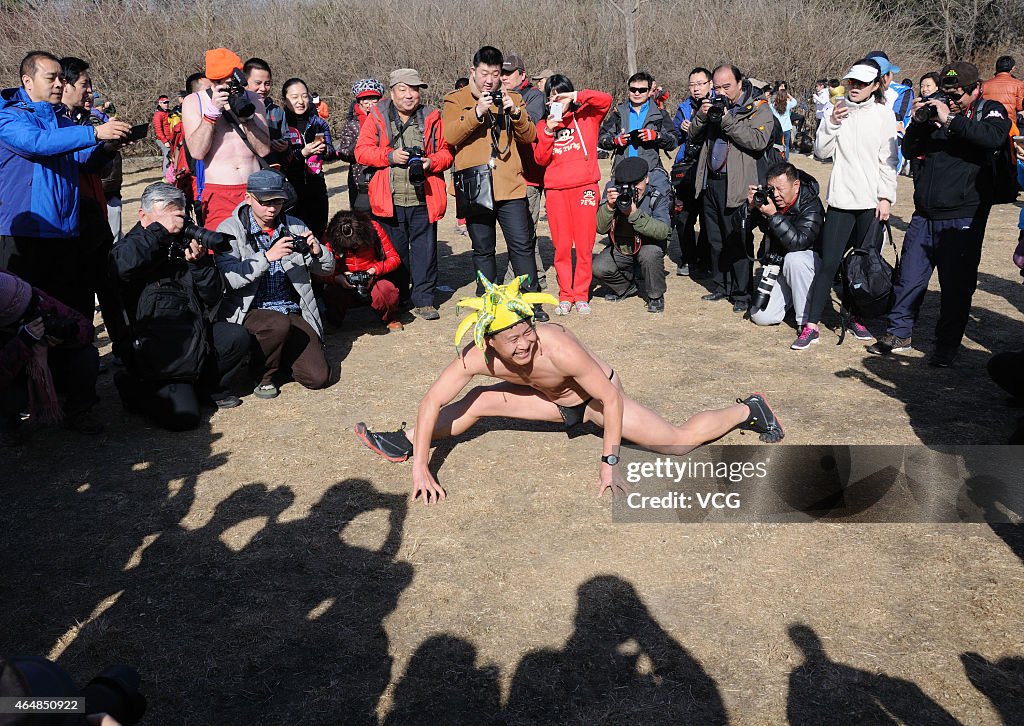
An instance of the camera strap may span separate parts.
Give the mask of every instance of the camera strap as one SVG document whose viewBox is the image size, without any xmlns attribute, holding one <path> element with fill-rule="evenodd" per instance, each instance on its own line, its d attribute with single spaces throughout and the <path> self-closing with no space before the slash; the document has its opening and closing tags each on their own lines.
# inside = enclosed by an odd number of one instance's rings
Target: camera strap
<svg viewBox="0 0 1024 726">
<path fill-rule="evenodd" d="M 496 159 L 507 153 L 511 147 L 513 139 L 513 133 L 511 119 L 505 112 L 499 112 L 497 116 L 491 114 L 490 134 L 491 132 L 491 163 L 492 169 Z M 507 142 L 503 151 L 500 147 L 501 145 L 500 138 L 503 127 L 507 134 Z"/>
<path fill-rule="evenodd" d="M 261 155 L 257 153 L 255 149 L 245 134 L 236 118 L 231 110 L 227 108 L 223 115 L 241 139 L 246 147 L 249 149 L 256 158 L 262 170 L 268 170 L 273 168 Z"/>
</svg>

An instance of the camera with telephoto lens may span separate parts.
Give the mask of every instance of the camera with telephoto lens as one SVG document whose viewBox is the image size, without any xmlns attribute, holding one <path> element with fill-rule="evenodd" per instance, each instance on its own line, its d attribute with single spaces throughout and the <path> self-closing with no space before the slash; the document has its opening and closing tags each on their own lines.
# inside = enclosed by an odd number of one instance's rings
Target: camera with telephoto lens
<svg viewBox="0 0 1024 726">
<path fill-rule="evenodd" d="M 423 186 L 426 181 L 426 173 L 423 164 L 423 150 L 419 147 L 408 147 L 404 149 L 410 156 L 407 163 L 409 180 L 412 185 L 418 188 Z"/>
<path fill-rule="evenodd" d="M 235 237 L 229 234 L 208 230 L 195 224 L 191 219 L 186 219 L 181 234 L 171 240 L 168 250 L 168 257 L 171 261 L 184 259 L 185 251 L 189 248 L 190 242 L 194 240 L 200 245 L 216 253 L 226 253 L 231 251 L 231 242 Z"/>
<path fill-rule="evenodd" d="M 724 116 L 727 107 L 726 98 L 718 96 L 710 99 L 710 106 L 707 111 L 706 116 L 708 123 L 713 124 L 717 124 L 721 122 Z"/>
<path fill-rule="evenodd" d="M 763 185 L 757 187 L 753 193 L 753 203 L 755 207 L 759 208 L 766 205 L 770 202 L 774 203 L 774 187 L 770 185 Z"/>
<path fill-rule="evenodd" d="M 784 255 L 769 252 L 763 259 L 758 284 L 755 291 L 751 305 L 751 309 L 755 311 L 764 310 L 768 303 L 784 261 Z"/>
<path fill-rule="evenodd" d="M 366 271 L 357 271 L 355 272 L 346 272 L 345 276 L 347 280 L 354 288 L 357 295 L 364 300 L 369 300 L 370 296 L 369 287 L 372 277 L 370 273 Z"/>
<path fill-rule="evenodd" d="M 624 183 L 620 184 L 616 184 L 614 188 L 618 192 L 618 196 L 615 202 L 616 210 L 623 215 L 628 215 L 632 206 L 636 200 L 636 188 L 634 184 L 630 183 Z"/>
<path fill-rule="evenodd" d="M 66 341 L 74 339 L 79 333 L 79 325 L 75 320 L 63 318 L 40 310 L 38 296 L 33 294 L 28 307 L 21 319 L 21 324 L 25 325 L 41 317 L 44 328 L 44 335 L 60 341 Z"/>
<path fill-rule="evenodd" d="M 241 122 L 248 121 L 255 115 L 256 109 L 254 104 L 249 98 L 246 92 L 247 78 L 238 68 L 232 70 L 232 74 L 226 79 L 228 98 L 228 105 L 233 115 Z M 214 91 L 211 87 L 207 92 L 212 99 Z"/>
<path fill-rule="evenodd" d="M 913 122 L 924 124 L 929 122 L 938 120 L 938 112 L 935 106 L 929 104 L 918 108 L 913 114 L 912 118 Z M 948 105 L 949 101 L 949 96 L 941 91 L 938 91 L 930 95 L 921 97 L 921 102 L 926 102 L 930 100 L 934 100 Z"/>
</svg>

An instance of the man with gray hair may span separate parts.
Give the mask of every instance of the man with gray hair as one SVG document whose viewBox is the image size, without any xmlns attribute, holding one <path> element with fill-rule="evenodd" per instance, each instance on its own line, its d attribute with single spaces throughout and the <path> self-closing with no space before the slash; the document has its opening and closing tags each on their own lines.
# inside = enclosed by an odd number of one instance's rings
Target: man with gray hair
<svg viewBox="0 0 1024 726">
<path fill-rule="evenodd" d="M 126 370 L 115 375 L 115 383 L 127 410 L 149 416 L 157 425 L 170 430 L 194 429 L 200 423 L 200 402 L 208 402 L 218 408 L 233 408 L 242 402 L 230 392 L 229 384 L 241 365 L 250 345 L 249 333 L 239 324 L 213 321 L 224 293 L 223 282 L 207 244 L 220 249 L 229 240 L 223 235 L 201 229 L 185 217 L 185 198 L 182 190 L 161 181 L 148 186 L 142 194 L 139 221 L 110 253 L 110 272 L 130 334 Z"/>
</svg>

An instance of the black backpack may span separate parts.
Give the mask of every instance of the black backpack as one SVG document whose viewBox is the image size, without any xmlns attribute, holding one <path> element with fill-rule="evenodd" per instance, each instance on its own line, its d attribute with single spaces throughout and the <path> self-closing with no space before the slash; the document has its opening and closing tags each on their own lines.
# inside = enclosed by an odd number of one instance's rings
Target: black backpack
<svg viewBox="0 0 1024 726">
<path fill-rule="evenodd" d="M 895 297 L 894 288 L 900 269 L 900 258 L 893 241 L 891 229 L 888 222 L 881 222 L 872 226 L 867 238 L 846 252 L 842 260 L 840 268 L 841 284 L 841 311 L 843 325 L 837 344 L 842 344 L 851 317 L 855 315 L 863 319 L 871 319 L 883 316 L 890 310 Z M 895 267 L 883 258 L 882 251 L 886 236 L 896 255 Z"/>
</svg>

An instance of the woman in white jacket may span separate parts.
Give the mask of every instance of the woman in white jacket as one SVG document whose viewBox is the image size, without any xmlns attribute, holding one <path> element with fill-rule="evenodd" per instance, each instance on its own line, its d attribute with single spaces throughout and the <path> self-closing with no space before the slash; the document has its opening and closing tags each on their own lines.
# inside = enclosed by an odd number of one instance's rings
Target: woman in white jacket
<svg viewBox="0 0 1024 726">
<path fill-rule="evenodd" d="M 818 323 L 829 297 L 836 272 L 846 250 L 869 234 L 872 225 L 888 219 L 896 191 L 898 154 L 896 117 L 886 105 L 878 63 L 868 58 L 856 62 L 844 78 L 847 96 L 818 127 L 814 150 L 816 158 L 833 158 L 833 166 L 826 193 L 828 209 L 821 233 L 821 266 L 816 272 L 810 291 L 806 322 L 791 347 L 795 350 L 802 350 L 819 341 Z M 870 340 L 874 338 L 861 321 L 853 318 L 850 325 L 851 333 L 859 339 Z"/>
</svg>

